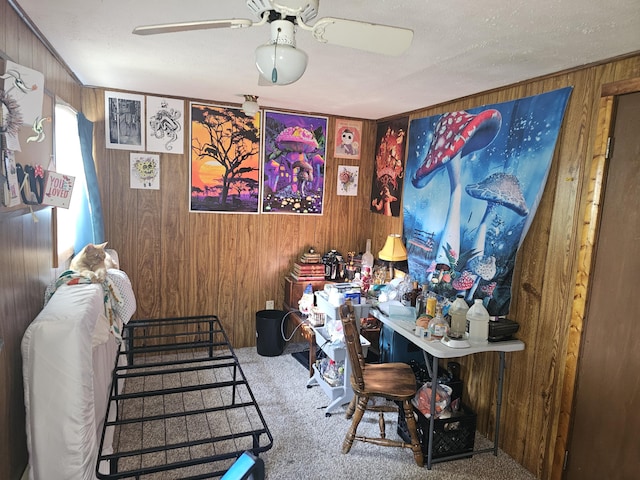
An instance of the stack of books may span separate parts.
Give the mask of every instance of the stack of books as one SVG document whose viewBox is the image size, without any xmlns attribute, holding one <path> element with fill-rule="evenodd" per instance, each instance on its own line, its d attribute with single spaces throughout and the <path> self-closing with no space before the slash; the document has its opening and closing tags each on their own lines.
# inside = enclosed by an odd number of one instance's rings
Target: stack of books
<svg viewBox="0 0 640 480">
<path fill-rule="evenodd" d="M 320 263 L 309 263 L 295 262 L 291 274 L 292 278 L 297 281 L 312 281 L 325 280 L 325 269 L 324 264 Z"/>
<path fill-rule="evenodd" d="M 308 251 L 310 252 L 306 252 L 301 256 L 300 261 L 300 263 L 305 264 L 319 264 L 323 265 L 322 262 L 322 258 L 320 254 L 321 253 L 317 253 L 314 251 Z"/>
<path fill-rule="evenodd" d="M 292 278 L 297 281 L 312 281 L 325 280 L 325 267 L 322 262 L 322 258 L 320 254 L 315 252 L 315 250 L 311 249 L 300 256 L 299 261 L 294 263 L 291 275 Z"/>
</svg>

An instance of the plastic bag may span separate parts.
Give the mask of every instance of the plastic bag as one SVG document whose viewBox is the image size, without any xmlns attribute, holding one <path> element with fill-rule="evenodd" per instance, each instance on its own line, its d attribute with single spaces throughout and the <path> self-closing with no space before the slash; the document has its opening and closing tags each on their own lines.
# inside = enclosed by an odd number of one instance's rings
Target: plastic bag
<svg viewBox="0 0 640 480">
<path fill-rule="evenodd" d="M 430 417 L 431 411 L 431 399 L 432 391 L 431 382 L 426 382 L 416 393 L 413 400 L 414 405 L 425 417 Z M 450 406 L 452 390 L 449 386 L 442 384 L 437 384 L 436 394 L 435 417 L 436 418 L 440 417 L 446 410 Z"/>
<path fill-rule="evenodd" d="M 344 335 L 341 320 L 329 320 L 325 322 L 326 330 L 329 336 L 328 340 L 332 343 L 339 343 L 344 341 Z"/>
<path fill-rule="evenodd" d="M 326 357 L 318 361 L 318 369 L 323 378 L 331 387 L 344 386 L 344 361 L 335 362 L 335 361 Z"/>
</svg>

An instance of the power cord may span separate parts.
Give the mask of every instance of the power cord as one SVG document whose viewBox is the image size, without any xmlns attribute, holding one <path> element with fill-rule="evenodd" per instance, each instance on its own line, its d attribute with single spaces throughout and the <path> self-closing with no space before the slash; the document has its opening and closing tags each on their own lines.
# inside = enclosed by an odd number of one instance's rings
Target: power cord
<svg viewBox="0 0 640 480">
<path fill-rule="evenodd" d="M 285 321 L 288 315 L 295 313 L 301 315 L 303 313 L 299 310 L 289 310 L 283 317 L 281 323 L 281 335 L 283 339 L 287 342 L 289 342 L 294 336 L 297 330 L 301 327 L 304 322 L 300 322 L 294 329 L 291 334 L 291 336 L 287 338 L 285 333 L 284 330 Z"/>
</svg>

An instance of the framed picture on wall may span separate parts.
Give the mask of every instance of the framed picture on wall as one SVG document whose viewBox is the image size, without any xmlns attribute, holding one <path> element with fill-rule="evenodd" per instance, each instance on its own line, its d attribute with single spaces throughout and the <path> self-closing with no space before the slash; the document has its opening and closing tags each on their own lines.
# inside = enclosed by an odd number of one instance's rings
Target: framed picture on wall
<svg viewBox="0 0 640 480">
<path fill-rule="evenodd" d="M 129 150 L 145 150 L 145 144 L 144 99 L 143 95 L 106 91 L 105 94 L 105 109 L 106 119 L 105 124 L 106 148 Z"/>
<path fill-rule="evenodd" d="M 340 165 L 338 168 L 337 195 L 341 196 L 357 196 L 358 186 L 359 167 L 355 166 Z"/>
<path fill-rule="evenodd" d="M 130 188 L 135 189 L 145 189 L 160 190 L 160 156 L 156 154 L 142 153 L 130 153 Z"/>
<path fill-rule="evenodd" d="M 334 158 L 343 158 L 359 160 L 360 158 L 362 127 L 362 121 L 349 120 L 345 119 L 336 119 L 334 142 Z"/>
<path fill-rule="evenodd" d="M 191 139 L 190 164 L 191 191 L 190 196 L 190 211 L 241 214 L 257 214 L 259 206 L 260 164 L 260 143 L 259 114 L 252 116 L 246 115 L 240 108 L 203 104 L 192 102 L 190 106 Z"/>
<path fill-rule="evenodd" d="M 326 143 L 328 117 L 321 117 L 265 110 L 263 129 L 263 164 L 262 213 L 274 213 L 316 215 L 322 215 L 324 199 Z"/>
<path fill-rule="evenodd" d="M 146 150 L 150 152 L 170 153 L 183 155 L 184 151 L 184 101 L 175 99 L 160 97 L 146 96 L 147 106 L 147 127 Z"/>
</svg>

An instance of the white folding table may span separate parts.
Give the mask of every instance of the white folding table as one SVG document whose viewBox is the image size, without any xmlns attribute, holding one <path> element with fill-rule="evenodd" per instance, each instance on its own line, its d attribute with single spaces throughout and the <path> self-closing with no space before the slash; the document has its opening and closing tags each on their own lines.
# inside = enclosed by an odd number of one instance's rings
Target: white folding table
<svg viewBox="0 0 640 480">
<path fill-rule="evenodd" d="M 488 449 L 473 451 L 474 454 L 493 452 L 497 457 L 499 434 L 500 420 L 505 364 L 505 353 L 524 350 L 525 344 L 519 340 L 512 340 L 497 342 L 488 342 L 482 345 L 474 345 L 464 348 L 452 348 L 437 340 L 431 340 L 415 334 L 415 322 L 403 319 L 395 318 L 384 313 L 377 308 L 372 308 L 369 313 L 396 332 L 404 337 L 423 350 L 426 364 L 432 379 L 437 379 L 439 359 L 456 358 L 483 352 L 498 352 L 499 356 L 498 386 L 496 404 L 496 424 L 493 447 Z M 432 455 L 433 436 L 435 419 L 431 414 L 429 425 L 429 440 L 427 460 L 427 468 L 431 469 L 432 463 L 454 459 L 458 456 L 451 455 L 433 460 Z M 435 412 L 436 395 L 432 395 L 430 412 Z M 467 456 L 470 454 L 466 453 L 459 456 Z"/>
</svg>

